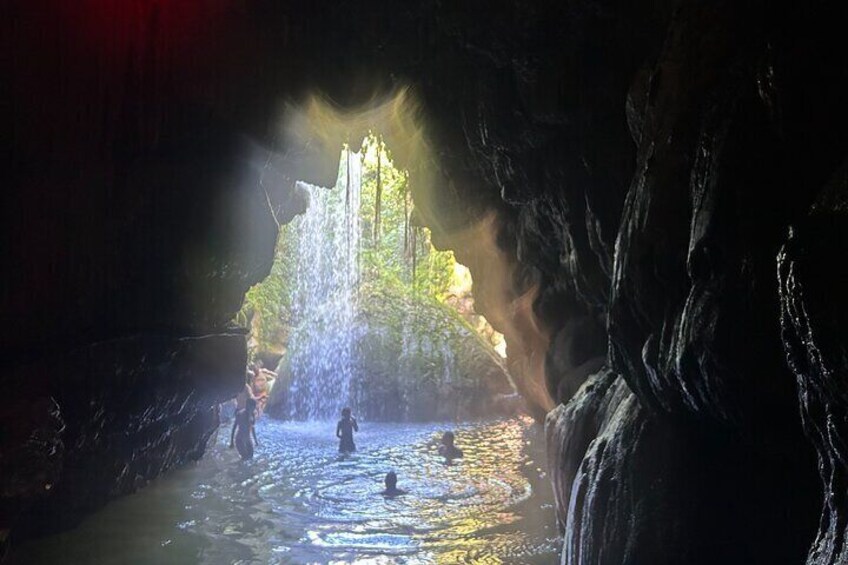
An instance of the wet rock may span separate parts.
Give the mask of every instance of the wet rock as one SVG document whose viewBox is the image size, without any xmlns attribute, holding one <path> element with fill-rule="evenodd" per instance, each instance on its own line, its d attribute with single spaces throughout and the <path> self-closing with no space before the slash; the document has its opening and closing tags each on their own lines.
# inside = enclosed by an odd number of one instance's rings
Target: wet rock
<svg viewBox="0 0 848 565">
<path fill-rule="evenodd" d="M 14 398 L 26 399 L 26 403 L 8 403 L 0 407 L 0 420 L 3 424 L 3 430 L 0 434 L 0 502 L 0 560 L 11 541 L 10 531 L 22 513 L 29 511 L 33 504 L 50 495 L 53 488 L 62 476 L 65 448 L 63 440 L 65 426 L 60 409 L 52 397 L 40 397 L 32 398 L 18 392 Z"/>
<path fill-rule="evenodd" d="M 848 390 L 845 377 L 848 370 L 848 302 L 845 290 L 848 286 L 848 268 L 840 258 L 848 255 L 848 165 L 843 165 L 817 198 L 808 217 L 793 228 L 789 238 L 778 257 L 783 337 L 788 361 L 796 375 L 804 427 L 818 454 L 819 470 L 823 488 L 822 514 L 818 530 L 806 563 L 820 565 L 848 562 L 848 549 L 845 542 L 848 535 L 848 453 L 846 449 L 848 434 Z"/>
<path fill-rule="evenodd" d="M 0 495 L 4 500 L 33 497 L 48 494 L 61 473 L 64 448 L 62 438 L 65 428 L 60 409 L 53 398 L 47 397 L 33 398 L 30 405 L 7 405 L 3 407 L 2 421 L 7 423 L 2 438 L 3 443 L 0 452 L 0 476 L 3 480 Z"/>
<path fill-rule="evenodd" d="M 611 361 L 635 395 L 632 402 L 622 402 L 594 440 L 599 400 L 588 402 L 581 393 L 551 415 L 562 427 L 551 436 L 554 448 L 565 443 L 559 501 L 566 537 L 563 560 L 568 563 L 669 562 L 799 562 L 811 540 L 816 513 L 810 505 L 818 490 L 811 481 L 813 469 L 794 410 L 794 390 L 779 349 L 777 287 L 772 263 L 785 229 L 810 202 L 816 185 L 792 163 L 800 153 L 816 165 L 815 178 L 833 167 L 839 150 L 826 144 L 834 129 L 821 126 L 822 138 L 807 148 L 784 136 L 774 123 L 775 115 L 755 78 L 765 65 L 783 69 L 786 88 L 819 96 L 815 86 L 789 82 L 798 53 L 813 48 L 828 57 L 822 45 L 769 47 L 766 39 L 736 32 L 754 17 L 746 8 L 710 6 L 680 6 L 648 80 L 638 74 L 631 91 L 632 111 L 644 100 L 644 113 L 632 116 L 631 127 L 639 146 L 636 169 L 625 203 L 616 249 L 608 317 Z M 675 524 L 665 540 L 639 531 L 645 523 Z M 769 490 L 798 493 L 782 510 L 769 501 Z M 791 105 L 794 123 L 818 123 L 815 113 Z M 707 478 L 686 459 L 707 463 L 715 474 Z M 790 507 L 794 521 L 776 516 Z M 784 41 L 775 27 L 763 34 Z M 576 480 L 569 482 L 578 463 L 584 467 Z M 723 494 L 728 487 L 738 492 L 734 501 Z M 650 484 L 649 476 L 663 476 L 662 483 Z M 792 189 L 774 193 L 790 179 Z M 722 550 L 723 543 L 737 546 L 736 552 Z M 742 539 L 733 528 L 748 532 Z M 830 105 L 841 118 L 844 110 Z M 688 507 L 700 508 L 696 517 Z"/>
<path fill-rule="evenodd" d="M 556 334 L 547 353 L 545 372 L 549 392 L 559 403 L 566 403 L 589 376 L 599 371 L 606 362 L 606 332 L 602 324 L 591 318 L 585 317 L 570 319 Z"/>
<path fill-rule="evenodd" d="M 358 295 L 359 310 L 352 330 L 355 344 L 350 366 L 350 404 L 358 418 L 381 421 L 458 421 L 518 413 L 512 382 L 498 354 L 450 307 L 431 299 L 406 295 L 388 288 L 364 287 Z M 305 356 L 316 358 L 326 352 L 326 341 L 334 339 L 322 329 L 323 319 L 312 319 L 293 329 L 289 348 L 278 369 L 279 378 L 272 391 L 266 412 L 277 418 L 308 417 L 310 394 L 298 394 L 297 390 L 309 390 L 317 383 L 323 385 L 336 382 L 333 374 L 304 373 L 302 367 L 314 367 L 320 372 L 321 364 L 304 361 Z M 336 304 L 327 304 L 326 308 L 336 308 Z"/>
<path fill-rule="evenodd" d="M 209 436 L 217 429 L 218 421 L 214 406 L 237 393 L 243 383 L 246 358 L 243 334 L 191 337 L 144 335 L 98 343 L 71 351 L 63 357 L 50 359 L 45 365 L 29 366 L 12 377 L 2 388 L 5 395 L 14 395 L 20 402 L 3 411 L 3 447 L 0 469 L 3 487 L 0 493 L 0 520 L 18 536 L 34 532 L 64 528 L 117 495 L 130 493 L 173 466 L 201 457 Z M 29 391 L 36 391 L 48 397 L 30 397 Z M 53 372 L 61 373 L 61 379 L 52 379 Z"/>
<path fill-rule="evenodd" d="M 547 437 L 549 474 L 552 478 L 556 499 L 557 518 L 561 533 L 565 532 L 572 487 L 578 471 L 590 445 L 599 434 L 607 414 L 611 412 L 608 404 L 621 402 L 616 397 L 629 391 L 621 385 L 621 379 L 614 373 L 607 369 L 589 376 L 577 393 L 565 403 L 559 405 L 548 413 L 545 426 Z"/>
<path fill-rule="evenodd" d="M 725 430 L 695 427 L 654 414 L 644 408 L 622 378 L 607 369 L 591 376 L 569 402 L 550 412 L 546 425 L 550 472 L 553 479 L 559 525 L 565 537 L 562 562 L 577 564 L 610 563 L 792 563 L 802 561 L 813 526 L 808 521 L 802 529 L 800 520 L 812 513 L 810 493 L 795 490 L 804 467 L 791 455 L 742 440 Z M 774 543 L 775 532 L 780 532 L 782 543 Z"/>
</svg>

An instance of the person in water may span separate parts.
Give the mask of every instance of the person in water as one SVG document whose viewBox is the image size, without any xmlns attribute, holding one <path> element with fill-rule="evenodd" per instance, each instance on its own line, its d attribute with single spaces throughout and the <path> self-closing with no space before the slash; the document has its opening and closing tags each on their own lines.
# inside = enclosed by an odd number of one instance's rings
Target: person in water
<svg viewBox="0 0 848 565">
<path fill-rule="evenodd" d="M 252 458 L 254 451 L 254 442 L 258 447 L 259 443 L 255 433 L 255 419 L 256 401 L 251 397 L 247 398 L 245 407 L 238 410 L 235 416 L 231 434 L 230 448 L 235 447 L 244 461 Z"/>
<path fill-rule="evenodd" d="M 380 494 L 387 497 L 393 497 L 402 495 L 407 494 L 407 491 L 397 488 L 397 476 L 394 471 L 390 471 L 386 476 L 384 480 L 385 486 L 386 488 Z"/>
<path fill-rule="evenodd" d="M 455 437 L 454 432 L 448 431 L 443 434 L 441 441 L 441 444 L 438 451 L 441 456 L 445 457 L 448 462 L 452 461 L 454 459 L 463 458 L 463 452 L 454 445 Z"/>
<path fill-rule="evenodd" d="M 344 453 L 348 453 L 356 451 L 356 447 L 353 440 L 353 431 L 358 432 L 358 426 L 356 421 L 351 415 L 351 409 L 346 407 L 342 411 L 342 417 L 337 424 L 336 435 L 340 440 L 339 448 L 339 452 Z"/>
</svg>

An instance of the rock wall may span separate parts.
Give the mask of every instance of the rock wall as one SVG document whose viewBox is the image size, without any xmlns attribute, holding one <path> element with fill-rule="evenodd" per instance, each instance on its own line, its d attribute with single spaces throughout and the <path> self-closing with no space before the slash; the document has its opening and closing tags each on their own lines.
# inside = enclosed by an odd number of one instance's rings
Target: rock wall
<svg viewBox="0 0 848 565">
<path fill-rule="evenodd" d="M 564 537 L 563 563 L 794 563 L 803 561 L 812 543 L 811 562 L 839 562 L 843 527 L 838 439 L 822 427 L 840 419 L 830 389 L 810 388 L 817 375 L 844 365 L 836 322 L 785 316 L 784 328 L 797 326 L 800 376 L 806 435 L 798 417 L 797 391 L 781 345 L 780 302 L 774 262 L 789 227 L 801 221 L 824 183 L 846 155 L 846 111 L 839 99 L 847 67 L 834 42 L 843 14 L 830 2 L 778 14 L 761 3 L 668 4 L 632 9 L 587 2 L 526 12 L 526 27 L 511 25 L 509 9 L 491 11 L 491 30 L 472 27 L 473 9 L 454 31 L 469 86 L 458 94 L 425 89 L 439 111 L 455 116 L 432 134 L 441 144 L 460 148 L 442 162 L 446 189 L 436 195 L 420 195 L 425 222 L 439 232 L 439 242 L 467 260 L 488 312 L 512 345 L 534 334 L 547 358 L 545 372 L 525 372 L 528 382 L 546 384 L 548 397 L 561 404 L 548 415 L 551 467 Z M 838 284 L 826 274 L 824 236 L 817 234 L 818 252 L 805 251 L 805 279 L 823 279 L 821 296 L 832 296 Z M 791 278 L 792 259 L 785 259 L 785 313 L 810 302 Z M 823 482 L 816 481 L 810 438 L 819 451 L 826 499 L 818 540 L 814 542 Z M 821 325 L 830 352 L 822 362 L 806 327 Z M 497 253 L 480 251 L 482 238 L 468 232 L 493 224 Z M 465 219 L 447 219 L 438 201 L 456 202 Z M 490 291 L 495 272 L 507 290 Z M 532 296 L 530 309 L 517 307 L 519 296 Z M 538 53 L 557 38 L 562 49 Z"/>
<path fill-rule="evenodd" d="M 783 337 L 789 362 L 797 377 L 804 428 L 818 455 L 819 472 L 824 488 L 818 532 L 810 550 L 807 562 L 815 565 L 843 563 L 848 560 L 848 548 L 845 544 L 848 506 L 846 499 L 848 471 L 844 440 L 848 432 L 848 414 L 846 406 L 845 374 L 848 357 L 848 337 L 846 333 L 848 314 L 845 289 L 848 282 L 848 269 L 843 262 L 832 258 L 845 256 L 848 239 L 846 235 L 848 204 L 848 167 L 844 163 L 820 192 L 807 217 L 794 226 L 778 257 Z"/>
<path fill-rule="evenodd" d="M 131 492 L 175 465 L 201 457 L 207 440 L 218 426 L 217 412 L 212 408 L 238 391 L 239 380 L 232 379 L 243 372 L 246 360 L 243 334 L 230 334 L 190 337 L 145 334 L 95 343 L 23 367 L 18 374 L 6 375 L 16 383 L 11 389 L 27 403 L 2 407 L 5 426 L 0 466 L 3 478 L 3 516 L 18 516 L 15 534 L 66 528 L 79 518 L 117 495 Z M 29 405 L 37 410 L 24 410 Z"/>
<path fill-rule="evenodd" d="M 552 473 L 564 537 L 563 563 L 798 563 L 836 563 L 845 559 L 844 396 L 839 380 L 845 371 L 842 249 L 844 162 L 848 149 L 843 6 L 830 0 L 779 7 L 765 2 L 511 1 L 444 3 L 424 0 L 399 6 L 368 0 L 353 7 L 323 0 L 298 6 L 264 0 L 172 3 L 138 0 L 118 10 L 93 0 L 71 9 L 53 0 L 3 5 L 2 72 L 10 78 L 11 181 L 2 198 L 5 264 L 2 391 L 15 401 L 2 408 L 2 441 L 3 529 L 28 522 L 23 507 L 60 508 L 78 465 L 68 445 L 109 460 L 111 495 L 130 489 L 121 464 L 147 452 L 138 476 L 149 476 L 196 452 L 209 428 L 201 422 L 213 400 L 237 388 L 239 352 L 231 350 L 226 381 L 212 386 L 188 379 L 185 367 L 167 373 L 193 390 L 187 411 L 168 401 L 155 418 L 173 425 L 135 428 L 122 453 L 83 430 L 99 421 L 98 390 L 108 391 L 105 412 L 124 406 L 109 373 L 173 351 L 180 338 L 212 335 L 232 344 L 226 323 L 247 288 L 268 273 L 276 227 L 302 206 L 291 178 L 326 185 L 335 173 L 336 147 L 344 140 L 306 140 L 277 135 L 279 108 L 317 90 L 346 110 L 408 85 L 415 94 L 432 154 L 425 163 L 398 149 L 394 164 L 409 169 L 417 217 L 473 271 L 477 306 L 506 337 L 516 384 L 548 424 Z M 90 351 L 101 387 L 64 387 L 94 373 L 83 363 L 66 373 L 54 369 L 74 351 Z M 120 409 L 136 415 L 164 401 L 143 391 L 171 381 L 164 377 L 128 385 L 146 406 Z M 137 339 L 141 349 L 109 365 L 110 352 L 95 345 Z M 164 440 L 169 431 L 188 430 L 183 440 Z M 116 427 L 131 425 L 112 415 Z"/>
<path fill-rule="evenodd" d="M 11 135 L 4 137 L 4 184 L 1 221 L 3 262 L 0 396 L 0 556 L 9 540 L 67 527 L 111 498 L 131 492 L 167 469 L 199 457 L 218 423 L 213 406 L 236 393 L 244 382 L 245 335 L 228 325 L 246 290 L 269 273 L 279 225 L 303 209 L 306 201 L 286 175 L 288 158 L 273 152 L 259 133 L 276 111 L 271 103 L 256 101 L 269 93 L 256 88 L 256 70 L 242 65 L 246 56 L 257 51 L 240 25 L 245 18 L 223 6 L 184 4 L 84 2 L 76 7 L 50 0 L 31 4 L 11 2 L 1 6 L 4 87 L 3 119 Z"/>
</svg>

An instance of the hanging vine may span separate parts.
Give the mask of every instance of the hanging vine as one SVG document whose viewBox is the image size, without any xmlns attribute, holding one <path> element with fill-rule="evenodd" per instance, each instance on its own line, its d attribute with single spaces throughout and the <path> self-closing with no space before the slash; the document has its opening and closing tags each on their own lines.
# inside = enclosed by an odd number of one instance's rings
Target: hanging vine
<svg viewBox="0 0 848 565">
<path fill-rule="evenodd" d="M 379 245 L 381 230 L 380 228 L 383 186 L 382 183 L 382 155 L 383 149 L 382 136 L 378 136 L 377 142 L 376 185 L 375 206 L 374 211 L 373 234 L 373 240 L 375 246 Z"/>
<path fill-rule="evenodd" d="M 339 206 L 343 207 L 347 224 L 345 239 L 339 241 L 356 264 L 356 282 L 372 291 L 398 292 L 421 299 L 442 300 L 448 295 L 454 271 L 454 258 L 450 252 L 439 252 L 432 248 L 426 228 L 415 225 L 409 172 L 395 168 L 381 136 L 368 135 L 360 147 L 345 144 L 340 155 L 337 189 Z M 270 351 L 275 340 L 287 335 L 289 331 L 292 289 L 299 275 L 294 270 L 294 257 L 301 251 L 293 246 L 302 217 L 297 217 L 292 223 L 282 226 L 277 251 L 277 260 L 270 276 L 249 292 L 239 319 L 246 326 L 255 314 L 262 324 L 253 324 L 259 347 Z M 352 228 L 357 213 L 361 222 L 360 241 L 366 244 L 357 245 Z M 357 169 L 361 185 L 358 200 L 356 188 Z"/>
</svg>

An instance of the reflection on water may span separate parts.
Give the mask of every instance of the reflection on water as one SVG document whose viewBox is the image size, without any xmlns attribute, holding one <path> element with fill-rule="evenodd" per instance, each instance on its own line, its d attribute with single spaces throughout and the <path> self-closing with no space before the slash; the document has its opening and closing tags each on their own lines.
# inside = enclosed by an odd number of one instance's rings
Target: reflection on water
<svg viewBox="0 0 848 565">
<path fill-rule="evenodd" d="M 301 423 L 259 422 L 257 431 L 261 444 L 253 461 L 243 462 L 226 445 L 225 431 L 200 463 L 162 478 L 138 493 L 112 503 L 73 531 L 22 546 L 13 563 L 359 563 L 378 564 L 401 563 L 554 563 L 557 558 L 557 543 L 549 483 L 544 475 L 542 430 L 523 419 L 452 426 L 466 458 L 447 467 L 436 452 L 443 425 L 363 423 L 356 439 L 360 451 L 347 457 L 337 455 L 333 423 Z M 406 494 L 389 500 L 380 495 L 386 471 L 395 470 Z"/>
</svg>

